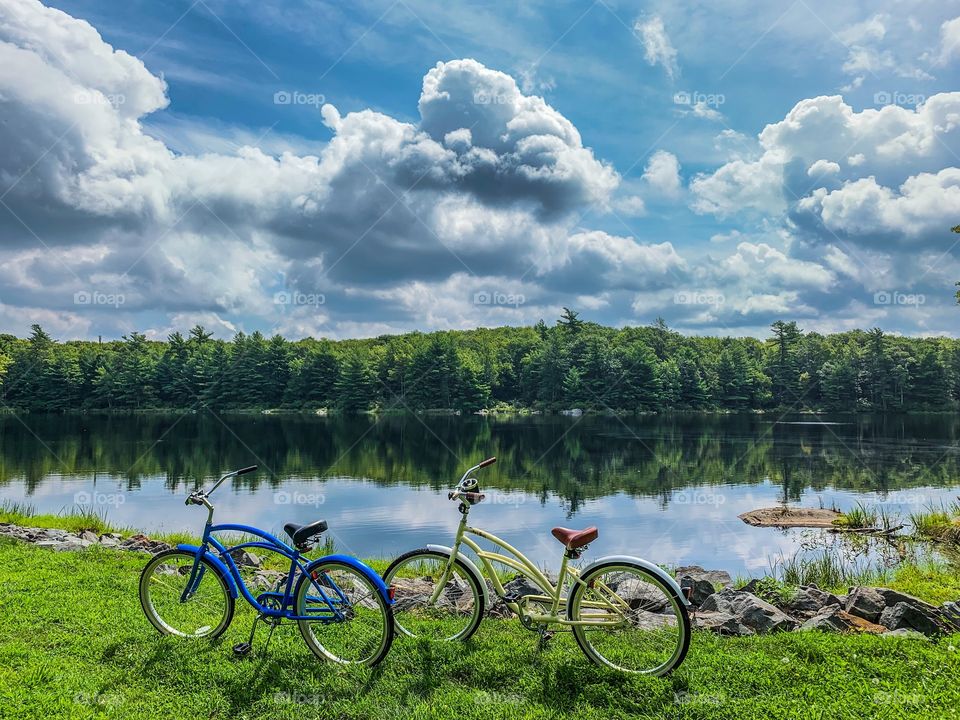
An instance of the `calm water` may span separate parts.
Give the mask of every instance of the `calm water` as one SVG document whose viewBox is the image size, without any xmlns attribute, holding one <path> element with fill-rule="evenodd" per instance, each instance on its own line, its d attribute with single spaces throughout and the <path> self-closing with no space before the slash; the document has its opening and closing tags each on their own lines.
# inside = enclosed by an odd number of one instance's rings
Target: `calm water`
<svg viewBox="0 0 960 720">
<path fill-rule="evenodd" d="M 503 418 L 410 416 L 329 418 L 293 416 L 217 416 L 207 412 L 188 415 L 114 416 L 0 416 L 0 499 L 26 502 L 41 512 L 56 512 L 82 505 L 106 514 L 110 522 L 152 530 L 200 530 L 205 512 L 182 505 L 186 493 L 226 470 L 256 463 L 262 470 L 220 488 L 214 497 L 218 520 L 250 523 L 278 532 L 284 522 L 327 519 L 338 548 L 362 556 L 390 556 L 431 541 L 447 544 L 460 517 L 445 495 L 466 467 L 492 454 L 500 461 L 479 475 L 488 499 L 471 513 L 473 523 L 500 535 L 540 561 L 553 565 L 559 561 L 559 545 L 548 535 L 551 526 L 600 526 L 600 538 L 590 549 L 590 558 L 613 553 L 636 554 L 664 564 L 699 564 L 745 575 L 766 572 L 772 560 L 817 540 L 813 531 L 749 528 L 736 517 L 740 512 L 785 502 L 846 508 L 858 501 L 880 503 L 904 515 L 923 506 L 955 500 L 960 482 L 960 417 L 943 415 L 873 418 L 825 417 L 698 416 L 628 418 L 588 417 Z"/>
</svg>

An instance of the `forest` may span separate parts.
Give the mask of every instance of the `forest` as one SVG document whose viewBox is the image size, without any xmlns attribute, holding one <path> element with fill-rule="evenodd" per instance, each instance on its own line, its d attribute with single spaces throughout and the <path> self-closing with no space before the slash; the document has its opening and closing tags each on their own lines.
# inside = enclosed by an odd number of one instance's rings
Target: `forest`
<svg viewBox="0 0 960 720">
<path fill-rule="evenodd" d="M 407 334 L 348 340 L 305 339 L 291 342 L 282 337 L 239 333 L 230 341 L 216 339 L 201 326 L 156 342 L 136 332 L 115 341 L 56 341 L 37 324 L 28 339 L 0 334 L 0 379 L 3 404 L 9 409 L 40 411 L 178 409 L 326 409 L 343 412 L 449 410 L 467 412 L 516 409 L 648 412 L 671 410 L 765 410 L 772 409 L 883 412 L 953 409 L 960 399 L 960 339 L 895 337 L 875 328 L 827 335 L 803 331 L 795 322 L 777 321 L 766 339 L 684 336 L 658 320 L 650 326 L 611 328 L 586 321 L 567 308 L 555 324 Z"/>
</svg>

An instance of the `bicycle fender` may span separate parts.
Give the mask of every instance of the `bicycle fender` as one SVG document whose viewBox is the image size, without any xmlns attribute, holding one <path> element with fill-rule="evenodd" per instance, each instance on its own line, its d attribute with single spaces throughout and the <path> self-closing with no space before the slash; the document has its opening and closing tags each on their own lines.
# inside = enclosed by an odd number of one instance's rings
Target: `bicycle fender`
<svg viewBox="0 0 960 720">
<path fill-rule="evenodd" d="M 227 584 L 231 596 L 235 599 L 238 597 L 238 590 L 232 575 L 224 562 L 214 553 L 206 552 L 202 556 L 210 561 L 221 575 Z M 177 549 L 196 555 L 200 553 L 201 548 L 199 546 L 190 544 L 178 544 Z"/>
<path fill-rule="evenodd" d="M 458 552 L 457 557 L 468 569 L 474 573 L 479 583 L 478 583 L 483 594 L 484 606 L 490 608 L 488 587 L 483 575 L 475 563 L 462 552 Z M 431 551 L 452 555 L 454 550 L 450 547 L 433 544 L 429 544 L 425 547 Z"/>
<path fill-rule="evenodd" d="M 687 608 L 691 605 L 682 589 L 674 578 L 659 566 L 651 562 L 638 557 L 622 555 L 612 555 L 600 558 L 591 563 L 586 567 L 580 570 L 581 577 L 594 568 L 600 565 L 612 562 L 627 562 L 634 563 L 649 571 L 673 590 Z"/>
<path fill-rule="evenodd" d="M 390 597 L 388 589 L 383 580 L 374 570 L 364 563 L 351 556 L 339 554 L 333 554 L 315 560 L 309 563 L 306 567 L 307 574 L 312 572 L 313 568 L 320 563 L 327 561 L 336 561 L 347 565 L 359 571 L 373 583 L 377 590 L 388 606 L 392 606 L 393 602 Z M 297 586 L 302 582 L 302 577 Z"/>
</svg>

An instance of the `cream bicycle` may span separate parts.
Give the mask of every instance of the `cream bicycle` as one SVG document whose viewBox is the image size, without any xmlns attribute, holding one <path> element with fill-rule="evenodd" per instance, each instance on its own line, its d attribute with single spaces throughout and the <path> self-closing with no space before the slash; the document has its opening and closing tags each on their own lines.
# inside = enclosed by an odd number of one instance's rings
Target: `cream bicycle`
<svg viewBox="0 0 960 720">
<path fill-rule="evenodd" d="M 466 640 L 477 630 L 489 605 L 489 593 L 491 589 L 526 628 L 546 637 L 558 630 L 571 631 L 583 652 L 597 664 L 620 671 L 660 676 L 669 673 L 683 661 L 690 642 L 690 624 L 685 596 L 674 579 L 655 564 L 632 556 L 606 556 L 578 570 L 572 564 L 599 535 L 596 526 L 578 530 L 554 527 L 551 534 L 565 547 L 556 583 L 514 547 L 493 534 L 466 524 L 472 506 L 483 500 L 478 481 L 471 474 L 496 462 L 492 457 L 468 469 L 448 498 L 457 502 L 461 518 L 452 547 L 431 544 L 396 558 L 383 575 L 393 594 L 396 629 L 403 636 L 441 640 Z M 497 563 L 521 574 L 538 592 L 509 593 L 493 565 Z M 502 552 L 484 550 L 473 538 L 489 541 Z M 481 561 L 482 570 L 463 552 L 469 550 Z"/>
</svg>

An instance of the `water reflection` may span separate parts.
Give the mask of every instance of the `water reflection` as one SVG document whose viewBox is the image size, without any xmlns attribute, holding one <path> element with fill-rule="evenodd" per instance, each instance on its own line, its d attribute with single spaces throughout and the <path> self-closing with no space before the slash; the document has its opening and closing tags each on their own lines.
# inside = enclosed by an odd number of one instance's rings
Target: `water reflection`
<svg viewBox="0 0 960 720">
<path fill-rule="evenodd" d="M 218 516 L 279 530 L 283 522 L 327 518 L 339 548 L 362 555 L 390 555 L 428 542 L 447 542 L 460 516 L 444 494 L 468 463 L 496 454 L 500 461 L 480 476 L 491 497 L 472 516 L 477 524 L 504 536 L 537 559 L 554 563 L 560 548 L 549 535 L 550 526 L 598 524 L 602 533 L 590 554 L 635 553 L 663 563 L 712 565 L 742 574 L 763 572 L 774 558 L 803 545 L 803 532 L 750 528 L 737 520 L 738 513 L 788 500 L 847 507 L 859 500 L 888 503 L 891 510 L 906 512 L 956 496 L 958 418 L 943 415 L 888 418 L 825 418 L 839 424 L 825 425 L 802 416 L 777 422 L 762 416 L 685 416 L 634 418 L 506 418 L 405 416 L 329 418 L 293 416 L 216 416 L 199 414 L 132 416 L 33 416 L 0 418 L 0 497 L 28 502 L 41 511 L 59 511 L 82 501 L 93 504 L 114 522 L 154 530 L 196 530 L 204 518 L 181 504 L 184 493 L 228 468 L 259 462 L 262 470 L 217 493 Z"/>
</svg>

